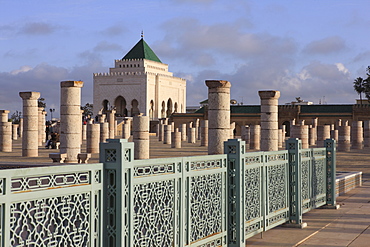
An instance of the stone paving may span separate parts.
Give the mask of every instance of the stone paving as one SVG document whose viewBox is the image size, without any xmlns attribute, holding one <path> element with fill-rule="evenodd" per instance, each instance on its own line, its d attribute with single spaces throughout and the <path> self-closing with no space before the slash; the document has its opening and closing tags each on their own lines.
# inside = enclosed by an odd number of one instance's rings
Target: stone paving
<svg viewBox="0 0 370 247">
<path fill-rule="evenodd" d="M 370 148 L 366 148 L 362 150 L 354 150 L 350 152 L 337 152 L 337 171 L 363 171 L 363 186 L 355 189 L 342 196 L 337 198 L 337 203 L 341 205 L 340 209 L 336 210 L 330 209 L 315 209 L 303 215 L 303 221 L 309 225 L 304 229 L 288 228 L 281 226 L 250 238 L 247 242 L 247 246 L 350 246 L 357 247 L 366 246 L 370 246 Z M 183 156 L 206 155 L 208 151 L 207 147 L 201 146 L 199 140 L 195 143 L 182 142 L 182 149 L 171 148 L 171 145 L 160 143 L 157 137 L 150 135 L 150 158 L 157 158 Z M 52 164 L 48 153 L 59 152 L 58 150 L 39 147 L 39 157 L 22 157 L 21 139 L 13 141 L 13 152 L 9 153 L 4 152 L 0 152 L 0 164 L 16 164 L 23 163 L 39 165 L 40 164 Z M 88 163 L 93 163 L 98 162 L 98 154 L 93 154 Z M 85 145 L 83 145 L 82 152 L 85 152 Z"/>
</svg>

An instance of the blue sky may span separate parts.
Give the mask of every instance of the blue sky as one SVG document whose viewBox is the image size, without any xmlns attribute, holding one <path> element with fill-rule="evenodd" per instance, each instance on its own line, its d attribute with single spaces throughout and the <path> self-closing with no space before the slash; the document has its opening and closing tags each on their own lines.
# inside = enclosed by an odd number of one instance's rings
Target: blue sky
<svg viewBox="0 0 370 247">
<path fill-rule="evenodd" d="M 107 72 L 109 67 L 113 67 L 115 59 L 121 59 L 139 40 L 143 29 L 146 41 L 164 63 L 169 64 L 169 70 L 177 76 L 187 79 L 187 105 L 196 105 L 208 96 L 204 81 L 208 79 L 219 79 L 228 80 L 232 83 L 231 97 L 245 104 L 259 104 L 258 90 L 272 89 L 281 91 L 280 105 L 292 101 L 297 97 L 316 103 L 340 104 L 353 103 L 358 96 L 353 90 L 352 81 L 359 76 L 365 77 L 365 68 L 370 65 L 369 29 L 370 23 L 370 6 L 367 0 L 284 1 L 212 0 L 140 0 L 136 1 L 58 0 L 53 1 L 39 0 L 20 1 L 0 0 L 0 99 L 0 108 L 13 112 L 22 108 L 19 91 L 38 91 L 45 100 L 48 108 L 54 108 L 59 115 L 60 80 L 83 80 L 85 84 L 82 90 L 82 104 L 92 101 L 92 73 Z"/>
</svg>

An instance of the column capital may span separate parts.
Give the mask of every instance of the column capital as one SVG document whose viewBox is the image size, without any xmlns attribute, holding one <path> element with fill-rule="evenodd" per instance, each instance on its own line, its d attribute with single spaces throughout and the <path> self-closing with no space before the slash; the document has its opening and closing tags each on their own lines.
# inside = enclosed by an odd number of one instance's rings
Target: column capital
<svg viewBox="0 0 370 247">
<path fill-rule="evenodd" d="M 261 99 L 267 99 L 276 98 L 276 99 L 280 98 L 280 91 L 270 90 L 263 90 L 265 91 L 260 91 L 258 92 Z"/>
<path fill-rule="evenodd" d="M 61 81 L 61 85 L 62 89 L 64 87 L 77 87 L 82 88 L 84 83 L 83 81 Z"/>
<path fill-rule="evenodd" d="M 40 96 L 40 92 L 19 92 L 19 96 L 24 100 L 37 100 Z"/>
<path fill-rule="evenodd" d="M 231 87 L 231 83 L 229 81 L 223 80 L 206 80 L 205 83 L 206 84 L 208 88 L 229 88 Z"/>
<path fill-rule="evenodd" d="M 11 111 L 8 110 L 0 110 L 0 114 L 7 114 Z"/>
</svg>

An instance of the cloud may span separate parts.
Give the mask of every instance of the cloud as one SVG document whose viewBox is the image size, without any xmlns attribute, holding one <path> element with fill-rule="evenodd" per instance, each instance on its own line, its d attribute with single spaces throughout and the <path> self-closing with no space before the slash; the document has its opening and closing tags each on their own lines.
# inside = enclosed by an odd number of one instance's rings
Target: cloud
<svg viewBox="0 0 370 247">
<path fill-rule="evenodd" d="M 21 28 L 20 33 L 21 33 L 29 35 L 47 35 L 53 33 L 56 29 L 56 27 L 50 24 L 43 22 L 30 22 L 32 23 L 27 23 Z"/>
<path fill-rule="evenodd" d="M 126 32 L 127 32 L 127 28 L 121 25 L 122 24 L 116 24 L 118 25 L 114 25 L 109 27 L 102 31 L 100 32 L 104 35 L 111 36 L 117 36 L 121 35 Z"/>
<path fill-rule="evenodd" d="M 121 51 L 122 49 L 122 47 L 120 45 L 112 43 L 109 43 L 105 41 L 101 41 L 94 47 L 94 51 L 104 52 L 105 51 Z"/>
<path fill-rule="evenodd" d="M 360 62 L 364 61 L 368 63 L 369 63 L 370 59 L 370 50 L 368 51 L 367 51 L 360 53 L 354 57 L 353 62 Z"/>
<path fill-rule="evenodd" d="M 322 54 L 324 55 L 333 53 L 340 52 L 346 49 L 347 47 L 344 40 L 341 37 L 337 36 L 331 36 L 333 37 L 329 37 L 319 40 L 313 41 L 307 45 L 306 46 L 303 50 L 304 53 L 311 54 Z"/>
</svg>

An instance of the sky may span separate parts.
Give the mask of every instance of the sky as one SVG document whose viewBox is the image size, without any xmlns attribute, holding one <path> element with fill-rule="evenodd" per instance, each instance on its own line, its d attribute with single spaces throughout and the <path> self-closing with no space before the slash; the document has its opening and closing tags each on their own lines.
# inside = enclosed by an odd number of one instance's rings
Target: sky
<svg viewBox="0 0 370 247">
<path fill-rule="evenodd" d="M 368 0 L 323 0 L 289 0 L 140 0 L 134 1 L 100 0 L 0 0 L 0 109 L 10 110 L 10 115 L 16 111 L 22 111 L 22 102 L 18 92 L 29 91 L 40 92 L 45 101 L 47 110 L 55 109 L 54 117 L 59 115 L 60 82 L 67 80 L 84 80 L 81 104 L 92 103 L 93 87 L 93 73 L 107 72 L 114 64 L 115 59 L 121 59 L 140 39 L 141 32 L 144 31 L 144 39 L 175 76 L 187 79 L 187 106 L 195 106 L 208 97 L 205 80 L 214 79 L 231 81 L 231 98 L 242 104 L 260 104 L 258 90 L 277 90 L 281 92 L 279 104 L 295 101 L 296 97 L 318 104 L 353 104 L 358 96 L 353 89 L 353 81 L 358 77 L 366 77 L 366 69 L 370 64 L 370 37 L 369 33 L 370 19 L 370 5 Z"/>
</svg>

